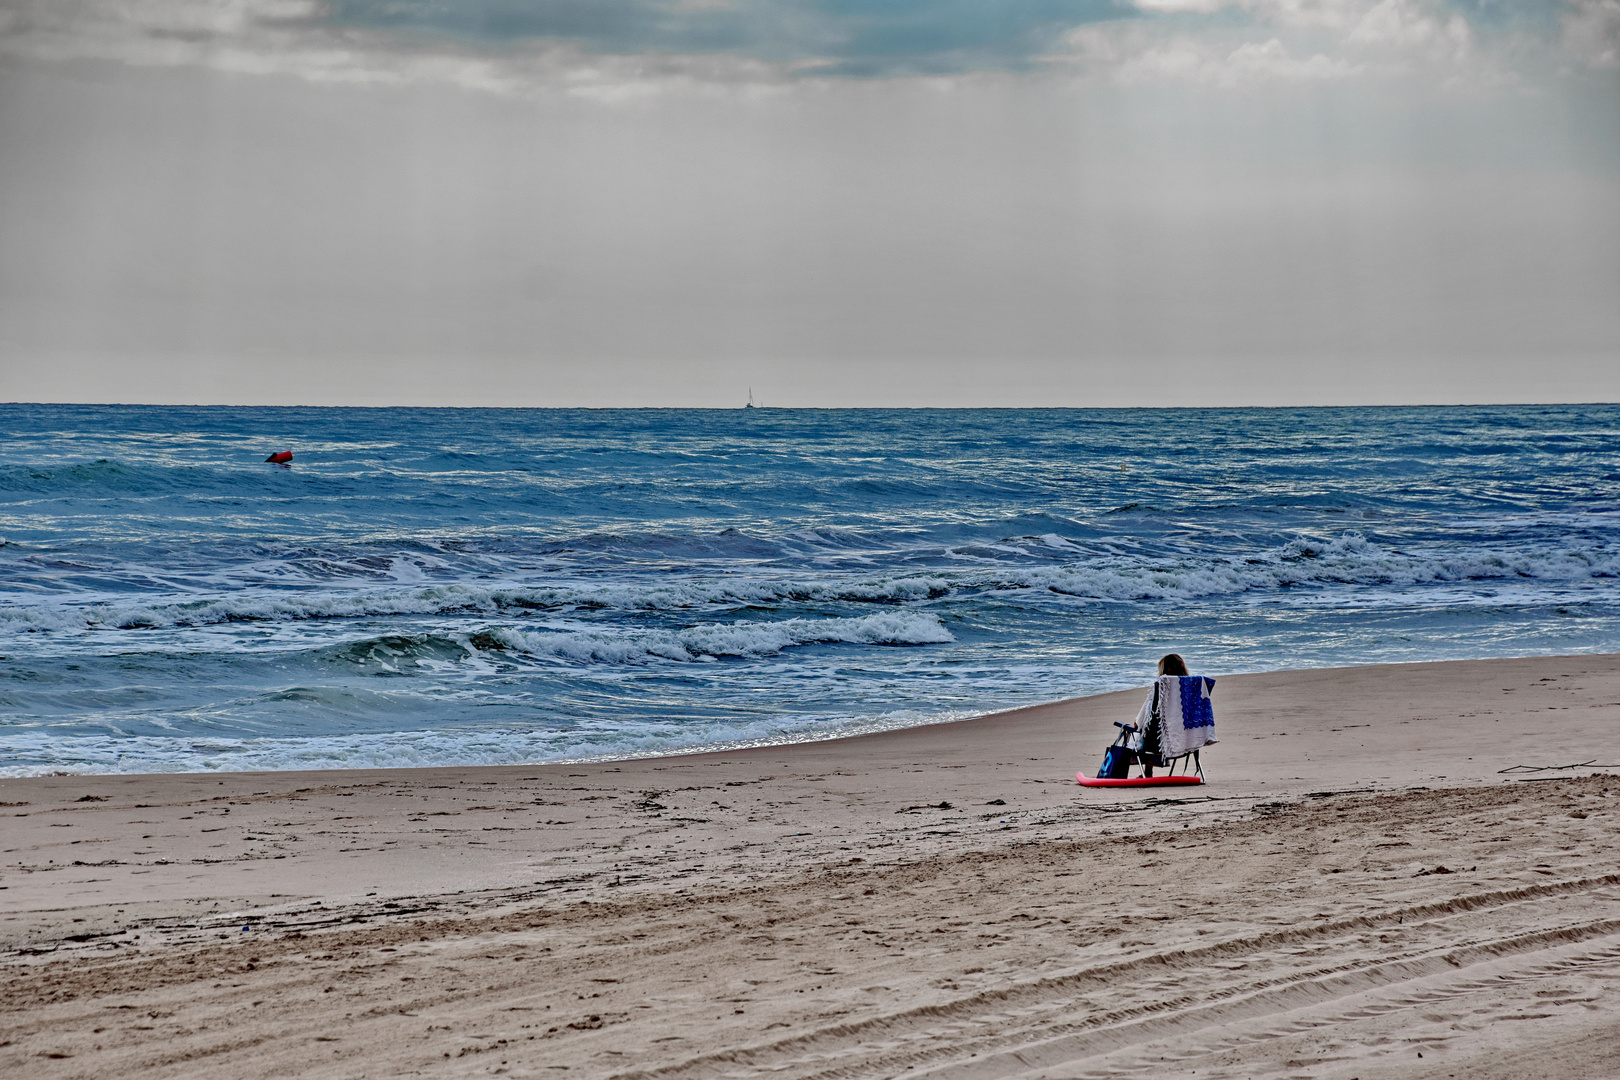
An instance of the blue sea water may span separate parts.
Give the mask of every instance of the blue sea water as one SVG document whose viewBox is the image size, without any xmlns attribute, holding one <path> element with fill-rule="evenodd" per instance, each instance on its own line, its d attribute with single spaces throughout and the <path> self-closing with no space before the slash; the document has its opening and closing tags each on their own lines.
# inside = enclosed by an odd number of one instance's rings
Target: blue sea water
<svg viewBox="0 0 1620 1080">
<path fill-rule="evenodd" d="M 1620 651 L 1620 407 L 941 411 L 199 408 L 0 405 L 0 773 L 188 771 L 530 762 L 804 740 L 960 717 L 1016 705 L 1143 684 L 1160 653 L 1179 650 L 1203 673 L 1470 657 Z M 296 454 L 290 468 L 263 463 L 283 448 Z"/>
</svg>

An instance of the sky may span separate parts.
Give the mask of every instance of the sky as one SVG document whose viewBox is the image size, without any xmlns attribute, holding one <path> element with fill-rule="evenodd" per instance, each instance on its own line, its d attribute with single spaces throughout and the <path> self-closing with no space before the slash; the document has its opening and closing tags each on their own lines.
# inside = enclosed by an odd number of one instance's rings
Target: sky
<svg viewBox="0 0 1620 1080">
<path fill-rule="evenodd" d="M 1248 405 L 1620 401 L 1620 0 L 52 0 L 0 0 L 0 400 L 161 403 L 606 406 L 788 406 Z"/>
</svg>

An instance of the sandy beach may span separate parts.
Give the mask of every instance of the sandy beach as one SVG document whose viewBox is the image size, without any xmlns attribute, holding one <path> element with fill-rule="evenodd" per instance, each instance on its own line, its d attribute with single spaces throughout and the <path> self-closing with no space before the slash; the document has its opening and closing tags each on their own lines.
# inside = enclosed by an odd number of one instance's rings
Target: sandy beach
<svg viewBox="0 0 1620 1080">
<path fill-rule="evenodd" d="M 1 1074 L 19 1077 L 394 1077 L 398 1076 L 743 1077 L 1618 1077 L 1620 1061 L 1620 654 L 1311 670 L 1222 677 L 1215 694 L 1219 743 L 1204 754 L 1208 785 L 1127 793 L 1080 789 L 1073 772 L 1094 770 L 1116 720 L 1134 716 L 1141 691 L 1077 699 L 950 724 L 816 744 L 588 765 L 284 773 L 48 777 L 0 780 Z"/>
</svg>

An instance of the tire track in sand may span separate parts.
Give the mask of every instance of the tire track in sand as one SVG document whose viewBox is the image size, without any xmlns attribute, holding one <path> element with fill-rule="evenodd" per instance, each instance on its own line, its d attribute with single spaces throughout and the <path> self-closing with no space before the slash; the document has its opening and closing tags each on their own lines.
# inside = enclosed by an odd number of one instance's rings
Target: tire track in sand
<svg viewBox="0 0 1620 1080">
<path fill-rule="evenodd" d="M 1035 1067 L 996 1069 L 996 1077 L 1042 1080 L 1057 1076 L 1079 1080 L 1117 1080 L 1124 1077 L 1168 1075 L 1168 1068 L 1211 1075 L 1230 1052 L 1300 1035 L 1390 1018 L 1394 1026 L 1416 1033 L 1401 1041 L 1435 1050 L 1451 1037 L 1424 1035 L 1408 1014 L 1488 991 L 1497 997 L 1514 983 L 1532 983 L 1576 975 L 1620 979 L 1620 935 L 1608 935 L 1594 948 L 1553 947 L 1510 959 L 1498 957 L 1457 970 L 1418 978 L 1265 1016 L 1249 1023 L 1221 1024 L 1218 1034 L 1194 1025 L 1166 1033 L 1143 1031 L 1147 1039 L 1133 1042 L 1124 1053 L 1092 1045 L 1075 1054 L 1072 1046 L 1035 1047 L 1026 1053 L 1000 1056 L 998 1065 L 1016 1064 Z M 1474 1010 L 1481 1015 L 1471 1029 L 1506 1020 L 1543 1018 L 1549 1014 L 1515 1016 L 1504 1008 Z M 938 1080 L 963 1080 L 977 1073 L 950 1067 L 918 1074 Z M 1301 1065 L 1320 1066 L 1331 1057 L 1311 1061 L 1283 1060 L 1279 1072 L 1294 1073 Z M 1199 1047 L 1176 1046 L 1174 1036 L 1200 1034 Z M 1250 1059 L 1245 1076 L 1264 1075 Z"/>
<path fill-rule="evenodd" d="M 1620 872 L 1585 878 L 1476 893 L 1437 902 L 1398 907 L 1305 926 L 1246 935 L 1205 946 L 1152 953 L 850 1024 L 829 1025 L 769 1044 L 699 1055 L 663 1068 L 617 1073 L 624 1080 L 681 1080 L 686 1077 L 744 1077 L 762 1073 L 805 1080 L 900 1075 L 952 1080 L 1048 1075 L 1045 1070 L 1062 1067 L 1061 1076 L 1109 1078 L 1163 1072 L 1168 1061 L 1213 1055 L 1296 1034 L 1422 1008 L 1480 989 L 1576 969 L 1620 964 Z M 1104 1065 L 1100 1058 L 1167 1039 L 1170 1043 L 1147 1064 L 1127 1058 Z M 1197 1048 L 1172 1047 L 1173 1041 L 1241 1024 L 1232 1034 L 1201 1040 Z M 1561 951 L 1596 939 L 1615 939 L 1567 956 Z M 1572 919 L 1579 911 L 1597 918 Z"/>
</svg>

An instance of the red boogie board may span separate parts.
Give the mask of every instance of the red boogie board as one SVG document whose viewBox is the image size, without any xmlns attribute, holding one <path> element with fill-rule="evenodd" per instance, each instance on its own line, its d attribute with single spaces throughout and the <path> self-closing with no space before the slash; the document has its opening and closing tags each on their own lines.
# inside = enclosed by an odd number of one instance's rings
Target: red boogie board
<svg viewBox="0 0 1620 1080">
<path fill-rule="evenodd" d="M 1083 773 L 1076 773 L 1076 779 L 1080 785 L 1090 787 L 1128 787 L 1182 785 L 1198 785 L 1204 782 L 1201 777 L 1193 775 L 1168 775 L 1162 776 L 1115 779 L 1086 777 Z"/>
</svg>

